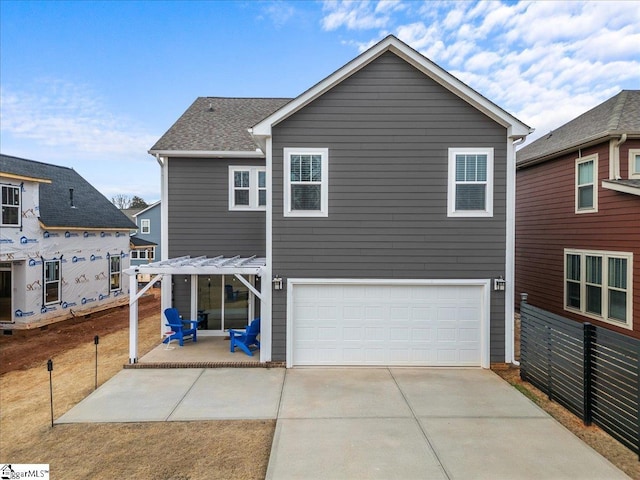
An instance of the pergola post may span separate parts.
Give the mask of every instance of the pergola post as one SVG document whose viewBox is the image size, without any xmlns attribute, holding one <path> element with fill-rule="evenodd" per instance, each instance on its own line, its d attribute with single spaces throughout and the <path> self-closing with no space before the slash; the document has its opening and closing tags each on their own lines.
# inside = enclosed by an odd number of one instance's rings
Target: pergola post
<svg viewBox="0 0 640 480">
<path fill-rule="evenodd" d="M 129 296 L 130 300 L 129 309 L 129 322 L 130 326 L 129 337 L 129 363 L 134 364 L 138 362 L 138 297 L 137 286 L 138 288 L 137 274 L 132 274 L 129 279 Z"/>
</svg>

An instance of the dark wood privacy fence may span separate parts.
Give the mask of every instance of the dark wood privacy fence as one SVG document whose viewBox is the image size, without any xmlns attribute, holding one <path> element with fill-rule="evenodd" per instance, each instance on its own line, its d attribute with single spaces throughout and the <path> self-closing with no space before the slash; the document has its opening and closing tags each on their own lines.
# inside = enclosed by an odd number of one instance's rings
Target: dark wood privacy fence
<svg viewBox="0 0 640 480">
<path fill-rule="evenodd" d="M 521 304 L 521 377 L 546 393 L 550 399 L 559 403 L 579 417 L 588 425 L 594 423 L 640 456 L 640 341 L 588 323 L 582 324 L 529 305 L 524 294 Z"/>
</svg>

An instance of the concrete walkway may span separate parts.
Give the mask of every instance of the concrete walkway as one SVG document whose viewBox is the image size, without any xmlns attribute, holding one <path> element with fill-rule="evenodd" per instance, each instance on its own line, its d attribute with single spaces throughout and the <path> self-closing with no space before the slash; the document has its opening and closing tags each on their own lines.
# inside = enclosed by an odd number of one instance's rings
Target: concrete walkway
<svg viewBox="0 0 640 480">
<path fill-rule="evenodd" d="M 124 422 L 278 418 L 267 475 L 268 479 L 508 479 L 622 479 L 629 478 L 491 371 L 475 369 L 364 368 L 360 369 L 249 369 L 154 369 L 124 370 L 59 419 L 57 423 L 92 422 Z"/>
</svg>

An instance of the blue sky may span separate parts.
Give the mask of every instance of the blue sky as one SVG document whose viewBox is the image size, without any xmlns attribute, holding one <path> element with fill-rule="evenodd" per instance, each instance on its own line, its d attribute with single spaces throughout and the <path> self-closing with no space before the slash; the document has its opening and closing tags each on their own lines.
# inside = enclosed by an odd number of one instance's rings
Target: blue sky
<svg viewBox="0 0 640 480">
<path fill-rule="evenodd" d="M 387 35 L 393 34 L 535 129 L 533 140 L 625 89 L 640 89 L 640 1 L 606 2 L 555 1 L 533 2 L 462 2 L 402 0 L 362 1 L 129 1 L 48 1 L 40 2 L 0 0 L 0 146 L 2 153 L 73 167 L 108 198 L 118 194 L 138 195 L 150 203 L 160 198 L 159 167 L 147 151 L 198 96 L 295 97 Z"/>
</svg>

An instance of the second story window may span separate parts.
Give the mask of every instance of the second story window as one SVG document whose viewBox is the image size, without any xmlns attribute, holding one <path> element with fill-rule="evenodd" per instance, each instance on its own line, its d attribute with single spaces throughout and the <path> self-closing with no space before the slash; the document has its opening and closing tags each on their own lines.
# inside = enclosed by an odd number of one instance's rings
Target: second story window
<svg viewBox="0 0 640 480">
<path fill-rule="evenodd" d="M 586 213 L 597 212 L 597 155 L 589 155 L 591 156 L 576 159 L 576 171 L 575 176 L 576 180 L 575 189 L 575 209 L 576 213 Z"/>
<path fill-rule="evenodd" d="M 1 206 L 2 210 L 1 225 L 4 226 L 20 226 L 20 187 L 16 186 L 9 186 L 3 185 L 1 188 Z"/>
<path fill-rule="evenodd" d="M 150 232 L 150 219 L 142 219 L 141 222 L 141 233 L 144 234 L 149 234 Z"/>
<path fill-rule="evenodd" d="M 290 148 L 284 148 L 284 174 L 285 178 L 284 203 L 284 216 L 328 216 L 328 149 L 324 148 L 315 149 L 305 148 L 296 149 Z"/>
<path fill-rule="evenodd" d="M 493 217 L 493 148 L 449 148 L 448 154 L 449 160 L 448 217 Z"/>
<path fill-rule="evenodd" d="M 237 166 L 229 166 L 229 210 L 265 210 L 267 197 L 266 192 L 266 170 L 264 167 L 252 166 L 243 167 Z"/>
<path fill-rule="evenodd" d="M 629 179 L 640 179 L 640 149 L 629 149 Z"/>
</svg>

